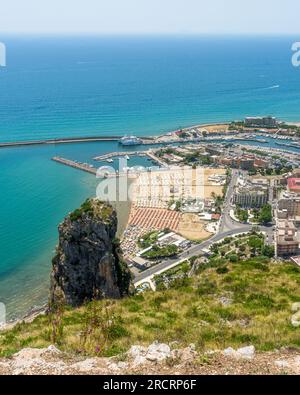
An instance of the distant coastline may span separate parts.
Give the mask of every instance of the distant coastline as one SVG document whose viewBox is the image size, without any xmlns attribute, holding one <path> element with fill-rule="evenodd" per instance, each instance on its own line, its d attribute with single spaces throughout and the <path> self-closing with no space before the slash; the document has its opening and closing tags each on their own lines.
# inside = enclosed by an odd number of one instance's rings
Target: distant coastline
<svg viewBox="0 0 300 395">
<path fill-rule="evenodd" d="M 21 141 L 7 142 L 0 142 L 0 148 L 12 147 L 23 146 L 42 145 L 51 144 L 55 145 L 56 144 L 69 144 L 76 143 L 109 141 L 117 141 L 121 139 L 124 135 L 117 135 L 109 136 L 110 135 L 93 136 L 66 137 L 52 139 L 30 140 L 26 141 L 26 140 Z M 200 124 L 189 126 L 182 128 L 183 131 L 193 128 L 197 128 L 201 127 L 202 128 L 212 126 L 227 125 L 231 123 L 227 121 L 226 122 L 210 123 Z M 138 136 L 143 140 L 150 141 L 162 135 L 167 133 L 163 133 L 151 136 Z M 171 133 L 175 131 L 173 130 L 168 132 Z"/>
<path fill-rule="evenodd" d="M 5 142 L 0 142 L 0 148 L 5 148 L 23 146 L 45 145 L 50 144 L 54 145 L 57 144 L 70 144 L 74 143 L 97 142 L 104 142 L 117 141 L 121 139 L 124 135 L 116 135 L 110 136 L 102 135 L 100 136 L 90 136 L 70 137 L 66 137 L 54 139 L 32 140 L 25 141 Z M 215 126 L 228 125 L 232 122 L 226 121 L 224 122 L 198 124 L 180 128 L 183 131 L 189 130 L 195 128 L 202 128 Z M 169 133 L 174 133 L 174 129 L 170 131 L 165 133 L 156 134 L 152 136 L 139 136 L 141 140 L 145 140 L 148 144 L 155 141 L 156 138 L 163 136 Z M 288 121 L 284 123 L 288 124 L 287 125 L 300 127 L 300 122 L 290 122 Z"/>
</svg>

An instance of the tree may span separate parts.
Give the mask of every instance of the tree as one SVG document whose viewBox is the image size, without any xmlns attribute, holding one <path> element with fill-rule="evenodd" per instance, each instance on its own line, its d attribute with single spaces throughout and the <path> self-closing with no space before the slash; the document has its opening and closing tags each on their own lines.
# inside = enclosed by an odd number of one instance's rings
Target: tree
<svg viewBox="0 0 300 395">
<path fill-rule="evenodd" d="M 180 211 L 181 206 L 181 204 L 182 206 L 181 201 L 177 200 L 179 201 L 176 201 L 176 204 L 175 211 Z"/>
<path fill-rule="evenodd" d="M 274 257 L 275 250 L 274 252 L 274 247 L 275 246 L 265 245 L 262 250 L 262 255 L 266 256 L 271 258 Z"/>
<path fill-rule="evenodd" d="M 234 263 L 238 261 L 238 256 L 235 254 L 233 254 L 229 256 L 229 258 L 230 262 Z"/>
<path fill-rule="evenodd" d="M 239 248 L 240 253 L 241 252 L 245 252 L 246 250 L 246 249 L 245 245 L 240 245 Z"/>
<path fill-rule="evenodd" d="M 265 170 L 267 176 L 268 175 L 272 175 L 273 171 L 273 170 L 269 168 Z"/>
<path fill-rule="evenodd" d="M 217 244 L 213 244 L 210 248 L 213 253 L 217 254 L 219 252 L 219 248 Z"/>
<path fill-rule="evenodd" d="M 238 208 L 237 207 L 236 214 L 240 222 L 247 222 L 249 217 L 248 210 L 245 210 Z"/>
<path fill-rule="evenodd" d="M 181 269 L 185 277 L 187 277 L 190 270 L 190 266 L 188 262 L 184 262 L 182 265 Z"/>
<path fill-rule="evenodd" d="M 271 222 L 272 220 L 272 209 L 271 205 L 267 204 L 265 205 L 264 205 L 260 211 L 259 218 L 259 222 L 262 224 L 267 224 Z"/>
<path fill-rule="evenodd" d="M 255 255 L 257 251 L 261 250 L 261 249 L 263 246 L 263 240 L 257 236 L 253 236 L 255 235 L 251 236 L 250 237 L 248 243 L 250 248 L 252 249 L 254 255 Z"/>
<path fill-rule="evenodd" d="M 247 210 L 243 210 L 242 213 L 241 218 L 242 222 L 247 222 L 249 217 L 248 211 Z"/>
</svg>

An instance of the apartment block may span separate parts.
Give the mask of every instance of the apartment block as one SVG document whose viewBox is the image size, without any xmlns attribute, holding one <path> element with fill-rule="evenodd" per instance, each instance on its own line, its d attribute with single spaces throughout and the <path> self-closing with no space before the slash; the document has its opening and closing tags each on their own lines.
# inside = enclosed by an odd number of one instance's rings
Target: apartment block
<svg viewBox="0 0 300 395">
<path fill-rule="evenodd" d="M 234 191 L 232 203 L 244 208 L 258 208 L 268 203 L 269 195 L 269 185 L 267 180 L 261 179 L 247 180 L 241 179 L 239 185 L 236 186 Z"/>
<path fill-rule="evenodd" d="M 278 201 L 278 215 L 281 215 L 281 212 L 285 212 L 287 215 L 287 217 L 295 218 L 294 217 L 300 216 L 300 196 L 291 196 L 287 198 L 283 198 Z"/>
<path fill-rule="evenodd" d="M 277 222 L 277 235 L 276 239 L 277 249 L 277 256 L 286 256 L 297 255 L 299 250 L 299 242 L 297 238 L 297 229 L 292 221 L 285 219 L 279 219 Z"/>
<path fill-rule="evenodd" d="M 244 122 L 246 127 L 261 127 L 274 128 L 278 126 L 277 118 L 269 116 L 264 116 L 266 117 L 246 117 Z"/>
</svg>

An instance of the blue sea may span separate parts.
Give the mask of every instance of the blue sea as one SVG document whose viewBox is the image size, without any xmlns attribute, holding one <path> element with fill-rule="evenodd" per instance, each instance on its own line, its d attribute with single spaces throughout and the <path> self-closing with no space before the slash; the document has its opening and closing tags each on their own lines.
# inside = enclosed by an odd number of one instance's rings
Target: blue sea
<svg viewBox="0 0 300 395">
<path fill-rule="evenodd" d="M 136 135 L 155 135 L 181 127 L 208 122 L 220 122 L 242 118 L 248 115 L 274 115 L 283 120 L 300 121 L 300 70 L 291 65 L 291 46 L 299 37 L 131 37 L 36 37 L 2 36 L 0 40 L 7 45 L 7 68 L 0 68 L 0 142 L 78 136 L 138 134 Z M 118 149 L 116 142 L 78 144 L 0 149 L 0 301 L 6 304 L 9 318 L 23 315 L 29 309 L 46 301 L 48 292 L 51 261 L 57 240 L 57 225 L 67 213 L 79 205 L 86 197 L 94 195 L 97 181 L 93 176 L 55 163 L 50 158 L 56 155 L 91 163 L 92 157 Z"/>
</svg>

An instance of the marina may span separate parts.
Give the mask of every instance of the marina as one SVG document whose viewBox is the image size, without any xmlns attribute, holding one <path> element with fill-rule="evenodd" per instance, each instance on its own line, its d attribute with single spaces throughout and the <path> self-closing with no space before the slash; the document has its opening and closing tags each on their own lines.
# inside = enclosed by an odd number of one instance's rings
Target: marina
<svg viewBox="0 0 300 395">
<path fill-rule="evenodd" d="M 113 163 L 113 158 L 119 158 L 123 157 L 126 160 L 128 160 L 133 156 L 145 157 L 146 156 L 151 160 L 154 162 L 158 163 L 160 166 L 165 167 L 167 166 L 165 162 L 156 156 L 155 157 L 154 153 L 149 150 L 150 151 L 137 151 L 119 152 L 115 152 L 109 153 L 99 156 L 92 158 L 96 161 L 105 161 L 109 163 Z"/>
</svg>

